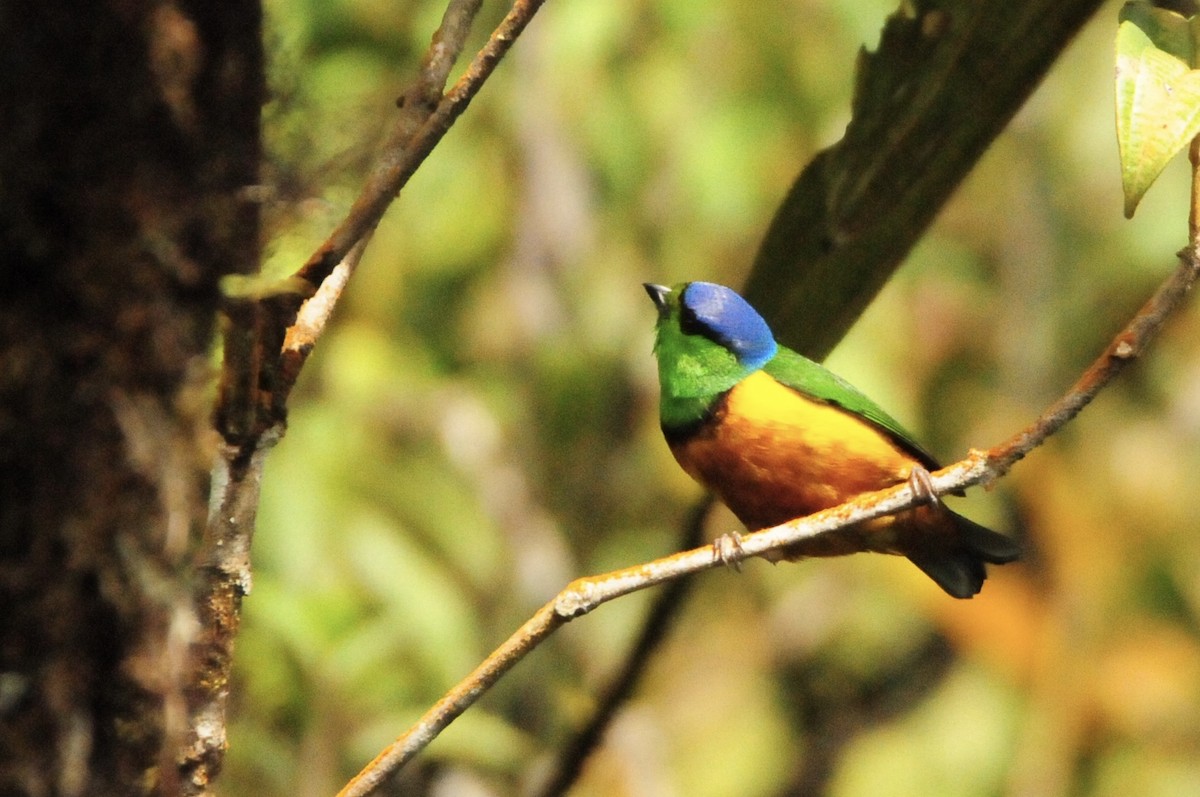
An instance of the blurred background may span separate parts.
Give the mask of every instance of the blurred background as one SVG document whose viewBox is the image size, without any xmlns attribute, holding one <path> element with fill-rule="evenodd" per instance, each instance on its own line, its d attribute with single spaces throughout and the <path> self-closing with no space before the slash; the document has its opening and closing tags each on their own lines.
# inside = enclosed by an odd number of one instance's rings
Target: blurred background
<svg viewBox="0 0 1200 797">
<path fill-rule="evenodd" d="M 227 795 L 330 795 L 568 581 L 671 553 L 700 491 L 675 464 L 658 430 L 651 306 L 640 283 L 705 279 L 740 286 L 776 205 L 807 160 L 845 128 L 858 48 L 873 46 L 894 3 L 881 0 L 662 0 L 548 3 L 506 61 L 391 209 L 293 396 L 288 435 L 269 460 L 255 546 L 255 581 L 238 646 L 231 747 L 220 790 Z M 1174 319 L 1151 351 L 1067 428 L 990 491 L 974 490 L 954 508 L 1026 541 L 1026 561 L 993 571 L 979 598 L 954 602 L 903 559 L 870 555 L 703 573 L 631 702 L 619 713 L 573 795 L 864 795 L 906 797 L 997 795 L 1180 795 L 1200 793 L 1200 546 L 1195 489 L 1200 453 L 1200 314 L 1192 307 Z M 1186 240 L 1187 168 L 1177 160 L 1128 222 L 1123 219 L 1112 107 L 1114 2 L 1084 31 L 827 363 L 906 423 L 945 462 L 1006 439 L 1062 393 L 1165 276 Z M 442 3 L 365 0 L 268 1 L 273 97 L 266 114 L 275 202 L 268 229 L 268 270 L 290 274 L 342 216 L 441 15 Z M 521 664 L 405 771 L 397 793 L 530 794 L 622 660 L 652 595 L 623 598 L 567 626 Z M 470 52 L 504 10 L 485 3 Z M 723 508 L 710 517 L 711 536 L 739 528 Z"/>
</svg>

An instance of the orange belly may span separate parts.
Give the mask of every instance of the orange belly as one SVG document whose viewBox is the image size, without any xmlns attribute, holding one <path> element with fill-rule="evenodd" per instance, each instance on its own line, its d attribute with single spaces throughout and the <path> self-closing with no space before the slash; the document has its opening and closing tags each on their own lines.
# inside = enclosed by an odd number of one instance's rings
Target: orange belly
<svg viewBox="0 0 1200 797">
<path fill-rule="evenodd" d="M 743 380 L 727 395 L 723 407 L 697 433 L 670 446 L 679 464 L 695 479 L 716 493 L 750 530 L 766 528 L 837 505 L 857 495 L 905 481 L 917 462 L 876 427 L 835 407 L 807 399 L 760 371 Z M 879 519 L 801 544 L 786 557 L 839 555 L 867 550 L 902 554 L 920 513 Z"/>
</svg>

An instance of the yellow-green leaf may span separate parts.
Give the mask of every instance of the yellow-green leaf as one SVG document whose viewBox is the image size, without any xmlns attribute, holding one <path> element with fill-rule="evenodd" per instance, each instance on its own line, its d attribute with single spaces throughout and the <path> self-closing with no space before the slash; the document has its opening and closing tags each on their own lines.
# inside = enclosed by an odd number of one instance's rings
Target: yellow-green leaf
<svg viewBox="0 0 1200 797">
<path fill-rule="evenodd" d="M 1151 7 L 1144 3 L 1129 3 L 1123 8 L 1116 41 L 1116 104 L 1118 141 L 1125 198 L 1125 215 L 1131 218 L 1139 201 L 1173 156 L 1200 132 L 1200 71 L 1192 69 L 1195 58 L 1194 21 L 1173 12 Z"/>
</svg>

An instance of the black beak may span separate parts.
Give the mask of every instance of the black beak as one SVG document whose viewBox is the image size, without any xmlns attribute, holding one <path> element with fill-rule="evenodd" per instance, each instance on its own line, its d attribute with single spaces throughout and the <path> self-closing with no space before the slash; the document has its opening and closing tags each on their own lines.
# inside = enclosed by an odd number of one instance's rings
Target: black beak
<svg viewBox="0 0 1200 797">
<path fill-rule="evenodd" d="M 664 309 L 666 305 L 666 297 L 672 290 L 668 287 L 651 283 L 644 283 L 643 286 L 650 297 L 660 311 Z"/>
</svg>

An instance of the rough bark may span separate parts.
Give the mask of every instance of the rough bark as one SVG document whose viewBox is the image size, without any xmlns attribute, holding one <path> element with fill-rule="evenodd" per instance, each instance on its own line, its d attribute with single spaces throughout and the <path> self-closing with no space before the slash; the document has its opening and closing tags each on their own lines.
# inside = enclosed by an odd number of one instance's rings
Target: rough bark
<svg viewBox="0 0 1200 797">
<path fill-rule="evenodd" d="M 182 739 L 188 643 L 195 626 L 189 596 L 188 553 L 204 520 L 211 442 L 207 439 L 211 342 L 222 274 L 253 271 L 258 259 L 258 213 L 250 197 L 259 162 L 259 113 L 263 92 L 260 7 L 254 0 L 78 3 L 71 0 L 7 0 L 0 13 L 0 793 L 39 795 L 167 793 L 178 791 L 177 751 Z"/>
</svg>

